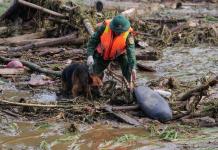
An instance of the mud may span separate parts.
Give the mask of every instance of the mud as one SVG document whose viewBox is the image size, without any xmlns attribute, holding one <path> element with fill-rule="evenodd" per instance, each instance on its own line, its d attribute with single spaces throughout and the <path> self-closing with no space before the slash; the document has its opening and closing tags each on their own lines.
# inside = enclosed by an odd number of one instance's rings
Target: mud
<svg viewBox="0 0 218 150">
<path fill-rule="evenodd" d="M 61 117 L 57 116 L 53 118 L 48 117 L 42 121 L 37 120 L 28 121 L 24 118 L 18 118 L 7 115 L 0 112 L 0 149 L 6 150 L 10 149 L 14 150 L 21 149 L 50 149 L 54 150 L 65 149 L 79 149 L 83 150 L 92 149 L 155 149 L 165 150 L 188 149 L 218 149 L 218 128 L 196 128 L 192 126 L 186 126 L 182 125 L 178 122 L 170 122 L 170 124 L 161 124 L 154 121 L 149 121 L 144 124 L 144 127 L 138 128 L 129 127 L 124 124 L 110 121 L 101 122 L 97 124 L 89 125 L 84 123 L 82 124 L 75 124 L 77 130 L 73 132 L 70 128 L 75 121 L 73 120 L 65 120 Z M 199 46 L 194 48 L 186 47 L 177 47 L 173 46 L 163 50 L 163 57 L 157 61 L 142 61 L 141 63 L 152 67 L 157 71 L 154 73 L 149 73 L 139 72 L 138 74 L 139 82 L 145 83 L 151 80 L 155 80 L 161 77 L 174 77 L 179 80 L 182 81 L 190 82 L 194 80 L 199 80 L 204 76 L 218 73 L 218 47 Z M 0 99 L 6 99 L 10 101 L 18 101 L 23 98 L 26 100 L 41 103 L 55 103 L 58 98 L 55 92 L 45 89 L 36 90 L 30 86 L 30 90 L 18 90 L 14 84 L 0 79 Z M 199 12 L 208 14 L 217 15 L 217 7 L 213 8 L 209 10 L 205 8 L 195 9 L 183 6 L 183 9 L 177 11 L 177 15 L 174 10 L 167 10 L 160 13 L 160 16 L 169 16 L 178 18 L 178 16 L 185 16 L 188 18 L 193 14 L 199 13 Z M 211 92 L 211 98 L 217 100 L 218 93 L 217 92 L 218 86 L 209 92 Z M 169 133 L 173 133 L 175 138 L 170 139 L 162 136 Z M 11 107 L 10 109 L 15 113 L 17 108 Z M 0 14 L 2 7 L 0 4 Z M 28 78 L 23 80 L 27 81 Z"/>
<path fill-rule="evenodd" d="M 52 150 L 65 149 L 78 149 L 82 150 L 93 149 L 146 149 L 150 150 L 154 149 L 163 150 L 191 149 L 209 148 L 214 149 L 218 148 L 218 135 L 217 128 L 205 128 L 194 130 L 190 132 L 187 127 L 185 134 L 181 132 L 178 133 L 179 137 L 176 141 L 168 142 L 161 140 L 156 136 L 151 136 L 151 133 L 143 128 L 135 128 L 125 127 L 121 128 L 108 125 L 96 124 L 85 128 L 80 127 L 81 131 L 76 133 L 71 133 L 66 129 L 71 124 L 64 122 L 66 123 L 56 122 L 51 122 L 38 124 L 34 123 L 17 122 L 17 130 L 17 134 L 12 135 L 2 134 L 0 137 L 0 142 L 2 150 L 9 149 L 39 149 L 43 142 L 44 142 L 47 148 Z M 176 126 L 176 124 L 172 125 L 169 126 Z"/>
<path fill-rule="evenodd" d="M 218 137 L 217 128 L 208 128 L 196 129 L 190 133 L 178 131 L 179 136 L 178 139 L 170 143 L 162 140 L 157 136 L 151 136 L 151 132 L 146 128 L 138 128 L 126 127 L 121 124 L 116 125 L 111 122 L 107 125 L 97 124 L 84 126 L 78 125 L 79 132 L 72 133 L 68 130 L 71 123 L 67 122 L 57 121 L 53 122 L 49 119 L 41 123 L 31 122 L 16 122 L 11 121 L 1 123 L 1 127 L 5 132 L 1 132 L 0 143 L 3 149 L 40 149 L 40 146 L 44 145 L 53 150 L 64 149 L 79 149 L 83 150 L 90 149 L 154 149 L 168 150 L 183 149 L 192 149 L 205 148 L 209 147 L 214 149 L 218 148 Z M 218 52 L 216 47 L 207 48 L 203 47 L 193 48 L 187 48 L 184 47 L 180 48 L 168 48 L 164 50 L 162 59 L 152 62 L 145 62 L 146 65 L 153 65 L 157 71 L 156 73 L 140 73 L 139 76 L 144 78 L 144 83 L 148 80 L 159 78 L 161 76 L 175 76 L 180 80 L 193 80 L 201 77 L 210 72 L 217 73 L 217 60 Z M 34 94 L 30 92 L 17 90 L 14 85 L 10 83 L 8 84 L 2 82 L 1 87 L 2 92 L 0 96 L 2 98 L 6 98 L 12 101 L 16 101 L 24 97 L 29 100 L 47 103 L 55 102 L 57 98 L 56 94 L 54 92 L 46 91 L 39 92 Z M 217 91 L 212 91 L 212 96 L 217 97 Z M 175 125 L 173 122 L 172 124 L 163 126 L 171 126 Z"/>
</svg>

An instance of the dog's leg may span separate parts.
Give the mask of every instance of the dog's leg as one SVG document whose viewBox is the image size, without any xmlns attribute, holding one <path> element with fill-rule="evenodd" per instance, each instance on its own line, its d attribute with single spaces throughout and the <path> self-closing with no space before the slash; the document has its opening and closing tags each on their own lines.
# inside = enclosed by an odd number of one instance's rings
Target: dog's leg
<svg viewBox="0 0 218 150">
<path fill-rule="evenodd" d="M 85 88 L 86 98 L 90 98 L 93 102 L 93 99 L 91 91 L 90 86 L 89 86 Z"/>
<path fill-rule="evenodd" d="M 78 96 L 78 86 L 77 85 L 73 85 L 72 90 L 72 94 L 73 98 L 74 98 Z"/>
</svg>

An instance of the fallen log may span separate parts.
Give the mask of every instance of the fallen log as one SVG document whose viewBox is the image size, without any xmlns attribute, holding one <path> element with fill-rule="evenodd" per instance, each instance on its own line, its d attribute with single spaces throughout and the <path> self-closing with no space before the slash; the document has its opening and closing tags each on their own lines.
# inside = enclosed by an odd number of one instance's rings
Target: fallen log
<svg viewBox="0 0 218 150">
<path fill-rule="evenodd" d="M 155 19 L 151 18 L 149 19 L 144 19 L 143 21 L 156 23 L 163 24 L 170 24 L 168 23 L 172 24 L 176 24 L 181 22 L 185 22 L 188 20 L 184 19 L 174 19 L 176 18 L 172 19 Z"/>
<path fill-rule="evenodd" d="M 126 123 L 130 124 L 131 125 L 138 126 L 142 126 L 142 124 L 135 119 L 127 115 L 122 112 L 115 112 L 113 111 L 111 106 L 106 106 L 105 108 L 105 112 L 106 111 L 112 114 L 118 118 L 119 119 L 125 122 Z"/>
<path fill-rule="evenodd" d="M 143 65 L 144 64 L 137 63 L 137 66 L 139 70 L 151 72 L 156 72 L 156 70 L 155 70 L 151 67 Z"/>
<path fill-rule="evenodd" d="M 36 51 L 39 51 L 38 55 L 40 56 L 44 56 L 49 55 L 50 56 L 61 53 L 62 52 L 64 52 L 64 49 L 55 47 L 54 48 L 44 47 Z"/>
<path fill-rule="evenodd" d="M 136 59 L 139 60 L 156 60 L 160 59 L 160 58 L 162 54 L 160 51 L 155 50 L 152 48 L 147 48 L 145 49 L 136 49 Z"/>
<path fill-rule="evenodd" d="M 44 8 L 35 4 L 22 0 L 18 0 L 18 3 L 28 7 L 36 9 L 43 12 L 57 17 L 66 18 L 66 16 L 57 12 L 50 10 L 46 8 Z"/>
<path fill-rule="evenodd" d="M 5 38 L 1 38 L 0 41 L 0 45 L 20 45 L 22 42 L 24 46 L 24 44 L 26 44 L 35 39 L 43 38 L 45 36 L 45 32 L 35 32 L 37 33 L 26 34 L 13 37 Z"/>
<path fill-rule="evenodd" d="M 83 19 L 83 23 L 87 31 L 90 35 L 93 35 L 94 33 L 94 29 L 92 25 L 88 19 Z"/>
<path fill-rule="evenodd" d="M 22 68 L 0 68 L 0 75 L 14 75 L 23 74 L 25 70 Z"/>
<path fill-rule="evenodd" d="M 10 51 L 25 51 L 25 50 L 37 48 L 49 46 L 53 46 L 63 44 L 80 44 L 84 43 L 85 39 L 86 38 L 77 38 L 75 34 L 71 34 L 71 35 L 64 36 L 64 37 L 43 39 L 38 39 L 38 42 L 27 44 L 26 45 L 12 48 L 7 49 Z"/>
<path fill-rule="evenodd" d="M 61 71 L 56 71 L 50 70 L 43 68 L 42 68 L 38 65 L 31 62 L 26 61 L 22 60 L 19 61 L 25 66 L 31 69 L 31 70 L 46 74 L 47 75 L 52 76 L 61 77 Z M 4 62 L 8 62 L 14 60 L 12 59 L 11 59 L 0 56 L 0 61 Z"/>
<path fill-rule="evenodd" d="M 136 13 L 136 8 L 131 8 L 126 10 L 122 12 L 121 11 L 121 15 L 124 15 L 126 17 L 131 18 L 131 19 L 135 17 Z"/>
<path fill-rule="evenodd" d="M 177 100 L 180 101 L 184 101 L 188 99 L 194 95 L 194 93 L 196 93 L 200 92 L 200 93 L 206 90 L 208 90 L 209 87 L 215 86 L 218 82 L 218 76 L 217 76 L 205 85 L 202 85 L 196 88 L 192 89 L 188 91 Z"/>
</svg>

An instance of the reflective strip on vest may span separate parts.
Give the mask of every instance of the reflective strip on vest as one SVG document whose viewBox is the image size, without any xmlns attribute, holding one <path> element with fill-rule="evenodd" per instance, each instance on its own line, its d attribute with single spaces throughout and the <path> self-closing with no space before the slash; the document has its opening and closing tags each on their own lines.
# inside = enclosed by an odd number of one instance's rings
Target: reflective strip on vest
<svg viewBox="0 0 218 150">
<path fill-rule="evenodd" d="M 100 38 L 101 42 L 97 47 L 97 52 L 101 54 L 103 56 L 104 60 L 112 60 L 116 57 L 120 55 L 125 53 L 126 51 L 126 40 L 129 34 L 129 33 L 133 31 L 131 27 L 130 26 L 129 30 L 123 33 L 122 33 L 114 38 L 113 37 L 113 32 L 110 28 L 110 21 L 112 20 L 106 20 L 105 23 L 106 26 L 104 31 Z"/>
</svg>

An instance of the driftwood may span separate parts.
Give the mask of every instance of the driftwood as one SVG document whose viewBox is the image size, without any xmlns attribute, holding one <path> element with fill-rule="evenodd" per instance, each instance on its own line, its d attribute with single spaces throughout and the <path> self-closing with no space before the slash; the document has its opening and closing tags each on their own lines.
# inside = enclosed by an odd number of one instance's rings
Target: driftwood
<svg viewBox="0 0 218 150">
<path fill-rule="evenodd" d="M 106 108 L 105 106 L 105 111 L 109 112 L 110 113 L 117 117 L 119 119 L 125 122 L 126 123 L 131 124 L 129 125 L 140 126 L 143 125 L 135 119 L 130 117 L 130 116 L 127 115 L 122 112 L 115 112 L 113 111 L 111 106 L 107 106 Z"/>
<path fill-rule="evenodd" d="M 149 67 L 139 63 L 137 63 L 137 66 L 139 70 L 151 72 L 157 72 L 151 67 Z"/>
<path fill-rule="evenodd" d="M 20 118 L 21 118 L 21 115 L 20 115 L 16 113 L 10 112 L 12 111 L 5 110 L 1 110 L 1 112 L 2 112 L 13 117 Z"/>
<path fill-rule="evenodd" d="M 59 18 L 57 18 L 49 16 L 47 19 L 60 24 L 64 24 L 72 27 L 73 28 L 75 28 L 75 26 L 68 21 L 70 20 Z"/>
<path fill-rule="evenodd" d="M 112 107 L 113 112 L 114 111 L 119 110 L 135 110 L 139 108 L 139 106 L 137 105 L 133 105 L 135 106 L 120 106 Z"/>
<path fill-rule="evenodd" d="M 45 32 L 38 32 L 34 33 L 26 34 L 22 35 L 13 37 L 5 38 L 1 38 L 0 41 L 0 45 L 20 45 L 21 42 L 22 45 L 26 44 L 35 39 L 43 38 L 45 36 Z"/>
<path fill-rule="evenodd" d="M 194 93 L 199 92 L 201 93 L 202 92 L 206 90 L 208 90 L 209 87 L 214 86 L 218 83 L 218 76 L 215 77 L 215 78 L 205 85 L 202 85 L 196 88 L 192 89 L 191 90 L 187 92 L 178 99 L 178 101 L 184 101 L 188 99 L 194 95 Z"/>
<path fill-rule="evenodd" d="M 61 71 L 58 71 L 48 70 L 44 68 L 42 68 L 38 65 L 31 62 L 26 61 L 22 60 L 20 60 L 23 65 L 31 69 L 31 70 L 46 74 L 47 75 L 59 77 L 61 76 Z M 0 61 L 7 62 L 11 61 L 14 59 L 10 59 L 0 56 Z"/>
<path fill-rule="evenodd" d="M 68 35 L 63 37 L 47 39 L 38 39 L 38 42 L 27 44 L 23 46 L 12 48 L 7 49 L 10 51 L 24 51 L 30 49 L 44 47 L 49 46 L 53 46 L 63 44 L 75 44 L 82 43 L 86 40 L 83 38 L 77 38 L 75 34 L 70 34 L 72 35 Z"/>
<path fill-rule="evenodd" d="M 66 16 L 57 12 L 50 10 L 46 8 L 44 8 L 35 4 L 22 0 L 18 0 L 18 3 L 29 7 L 32 8 L 36 9 L 43 12 L 57 17 L 66 18 Z"/>
<path fill-rule="evenodd" d="M 1 104 L 3 105 L 18 106 L 33 107 L 50 108 L 71 108 L 75 110 L 82 109 L 86 108 L 86 106 L 80 105 L 68 105 L 52 104 L 43 104 L 27 103 L 15 102 L 4 100 L 0 100 L 0 106 Z M 133 106 L 118 106 L 114 107 L 106 105 L 106 106 L 95 107 L 95 109 L 100 110 L 110 109 L 111 110 L 133 110 L 138 109 L 138 106 L 137 105 Z"/>
<path fill-rule="evenodd" d="M 136 49 L 136 59 L 139 60 L 158 60 L 161 56 L 162 55 L 161 52 L 153 49 L 149 50 L 151 49 L 146 50 L 142 49 Z"/>
<path fill-rule="evenodd" d="M 120 13 L 126 17 L 133 19 L 135 17 L 136 13 L 136 8 L 131 8 L 127 10 L 126 10 Z"/>
<path fill-rule="evenodd" d="M 171 23 L 175 24 L 181 22 L 185 22 L 188 20 L 184 19 L 145 19 L 142 21 L 151 22 L 163 24 L 167 24 Z"/>
<path fill-rule="evenodd" d="M 80 108 L 80 107 L 73 105 L 59 105 L 51 104 L 53 105 L 38 104 L 27 103 L 13 102 L 5 100 L 0 100 L 0 104 L 4 105 L 17 106 L 21 106 L 34 107 L 49 108 L 73 108 L 71 109 L 76 108 Z"/>
<path fill-rule="evenodd" d="M 88 19 L 84 19 L 83 22 L 84 25 L 87 31 L 90 35 L 94 34 L 94 29 L 92 25 Z"/>
<path fill-rule="evenodd" d="M 18 68 L 20 69 L 16 68 L 18 69 L 14 68 L 0 68 L 0 75 L 12 75 L 23 74 L 25 70 L 22 68 Z"/>
</svg>

